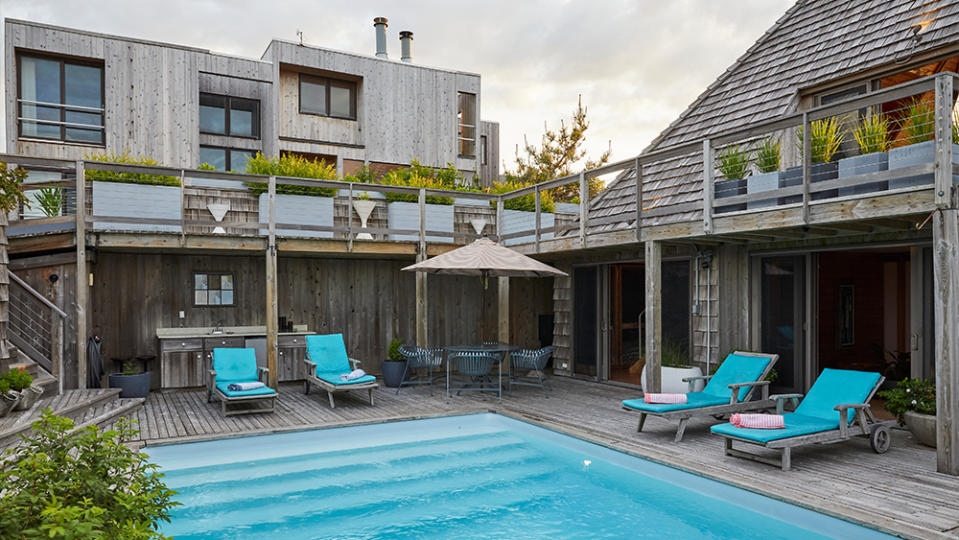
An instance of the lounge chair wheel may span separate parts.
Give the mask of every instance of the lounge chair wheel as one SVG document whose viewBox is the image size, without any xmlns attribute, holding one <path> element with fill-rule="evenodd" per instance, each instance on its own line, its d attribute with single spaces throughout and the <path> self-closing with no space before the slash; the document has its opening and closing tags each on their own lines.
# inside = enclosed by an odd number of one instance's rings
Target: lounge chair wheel
<svg viewBox="0 0 959 540">
<path fill-rule="evenodd" d="M 886 426 L 876 426 L 871 432 L 869 440 L 871 448 L 878 454 L 882 454 L 888 451 L 891 443 L 891 434 L 889 428 Z"/>
</svg>

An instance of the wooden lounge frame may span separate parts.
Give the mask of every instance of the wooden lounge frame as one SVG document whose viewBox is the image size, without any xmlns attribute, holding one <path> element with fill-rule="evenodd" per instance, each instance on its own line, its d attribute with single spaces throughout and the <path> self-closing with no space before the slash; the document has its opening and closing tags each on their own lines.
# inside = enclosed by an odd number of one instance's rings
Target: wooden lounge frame
<svg viewBox="0 0 959 540">
<path fill-rule="evenodd" d="M 374 407 L 374 401 L 373 392 L 380 384 L 376 381 L 343 385 L 335 385 L 326 381 L 316 377 L 316 363 L 309 360 L 309 351 L 304 360 L 307 369 L 307 373 L 304 385 L 304 394 L 309 394 L 311 385 L 314 385 L 327 392 L 331 409 L 335 407 L 334 394 L 346 392 L 354 390 L 367 390 L 370 405 Z M 349 357 L 350 366 L 355 370 L 361 361 Z"/>
<path fill-rule="evenodd" d="M 869 403 L 886 378 L 880 376 L 875 386 L 863 403 L 849 404 L 839 404 L 834 407 L 839 416 L 839 428 L 820 432 L 769 441 L 765 443 L 722 433 L 713 433 L 724 438 L 724 452 L 726 456 L 732 456 L 780 467 L 784 471 L 791 471 L 791 450 L 795 447 L 814 444 L 830 444 L 846 441 L 855 436 L 864 436 L 870 439 L 870 445 L 876 453 L 884 453 L 889 449 L 890 441 L 889 422 L 881 422 L 876 420 L 869 407 Z M 733 448 L 733 441 L 751 444 L 767 449 L 780 451 L 780 458 L 769 457 Z M 782 394 L 769 397 L 776 402 L 776 414 L 783 414 L 785 400 L 791 400 L 795 407 L 803 394 Z M 854 410 L 854 417 L 851 424 L 848 420 L 848 410 Z"/>
<path fill-rule="evenodd" d="M 208 402 L 212 402 L 214 397 L 220 400 L 221 406 L 221 411 L 224 416 L 255 413 L 273 413 L 275 410 L 275 402 L 278 396 L 277 392 L 270 394 L 239 396 L 229 396 L 216 387 L 216 370 L 210 369 L 209 374 L 210 374 L 208 390 Z M 257 375 L 259 380 L 263 382 L 264 376 L 270 371 L 265 367 L 257 367 Z M 257 407 L 248 407 L 245 405 L 261 403 L 265 406 Z M 240 404 L 244 407 L 229 409 L 228 405 Z"/>
<path fill-rule="evenodd" d="M 767 358 L 770 360 L 763 372 L 756 381 L 733 384 L 729 385 L 731 392 L 729 403 L 695 408 L 684 409 L 662 412 L 642 411 L 624 406 L 625 410 L 641 413 L 636 432 L 642 432 L 647 416 L 655 416 L 670 420 L 678 420 L 679 424 L 673 442 L 680 442 L 683 438 L 689 420 L 694 417 L 709 416 L 720 416 L 747 411 L 770 409 L 777 403 L 769 397 L 769 390 L 770 381 L 765 380 L 774 365 L 778 360 L 779 355 L 753 352 L 733 351 L 732 355 Z M 709 382 L 713 375 L 687 377 L 682 380 L 688 384 L 689 392 L 693 392 L 697 381 Z M 739 390 L 744 387 L 749 387 L 749 390 L 742 400 L 738 400 Z M 750 400 L 756 389 L 760 388 L 760 398 L 756 400 Z"/>
</svg>

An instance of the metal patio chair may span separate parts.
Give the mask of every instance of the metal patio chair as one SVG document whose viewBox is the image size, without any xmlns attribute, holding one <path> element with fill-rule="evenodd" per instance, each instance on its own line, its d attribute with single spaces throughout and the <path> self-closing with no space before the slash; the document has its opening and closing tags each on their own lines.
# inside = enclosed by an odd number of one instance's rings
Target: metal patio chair
<svg viewBox="0 0 959 540">
<path fill-rule="evenodd" d="M 512 385 L 538 387 L 546 391 L 544 369 L 555 349 L 551 346 L 538 349 L 526 349 L 511 353 L 510 363 L 509 390 L 512 391 Z M 531 376 L 530 372 L 535 372 Z"/>
<path fill-rule="evenodd" d="M 397 396 L 404 385 L 409 386 L 429 384 L 430 388 L 430 394 L 433 395 L 433 383 L 437 380 L 446 376 L 442 374 L 434 375 L 434 371 L 439 372 L 443 361 L 443 349 L 439 348 L 428 349 L 412 345 L 402 345 L 399 350 L 406 360 L 403 378 L 396 391 Z M 426 371 L 425 375 L 416 372 L 417 370 Z"/>
<path fill-rule="evenodd" d="M 498 361 L 497 356 L 491 353 L 475 351 L 468 351 L 464 352 L 453 352 L 448 358 L 447 401 L 451 390 L 464 391 L 497 391 L 498 398 L 502 396 L 502 389 L 499 385 L 493 386 L 489 375 L 493 367 Z M 455 381 L 453 376 L 456 373 L 469 381 Z"/>
</svg>

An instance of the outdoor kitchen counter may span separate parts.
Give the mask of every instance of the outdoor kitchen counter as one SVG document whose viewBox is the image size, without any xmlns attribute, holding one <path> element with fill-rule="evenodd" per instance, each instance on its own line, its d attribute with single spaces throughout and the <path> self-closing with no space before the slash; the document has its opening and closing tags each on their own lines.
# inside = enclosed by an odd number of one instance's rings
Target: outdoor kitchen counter
<svg viewBox="0 0 959 540">
<path fill-rule="evenodd" d="M 213 334 L 213 327 L 157 328 L 156 335 L 159 342 L 160 360 L 160 388 L 177 388 L 205 386 L 209 378 L 209 371 L 212 365 L 213 348 L 251 348 L 256 350 L 257 364 L 266 367 L 266 326 L 222 327 L 223 333 Z M 306 336 L 316 332 L 305 331 L 301 332 L 282 332 L 278 334 L 277 374 L 280 381 L 300 380 L 305 378 L 305 366 L 303 362 L 306 350 Z"/>
</svg>

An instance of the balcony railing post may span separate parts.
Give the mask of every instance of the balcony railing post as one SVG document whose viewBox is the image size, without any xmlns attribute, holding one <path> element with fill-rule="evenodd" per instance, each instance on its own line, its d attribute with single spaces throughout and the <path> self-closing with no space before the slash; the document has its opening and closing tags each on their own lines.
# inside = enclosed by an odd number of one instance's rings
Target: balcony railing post
<svg viewBox="0 0 959 540">
<path fill-rule="evenodd" d="M 353 203 L 353 194 L 354 186 L 353 182 L 349 182 L 348 186 L 348 197 L 347 220 L 347 228 L 348 250 L 352 252 L 354 235 L 353 232 L 352 222 L 353 208 L 352 201 Z M 339 159 L 341 164 L 341 158 L 337 158 Z"/>
<path fill-rule="evenodd" d="M 802 154 L 803 210 L 802 209 L 803 223 L 809 224 L 809 204 L 811 196 L 811 171 L 812 163 L 811 128 L 808 113 L 803 113 L 802 122 Z"/>
<path fill-rule="evenodd" d="M 953 130 L 952 122 L 953 96 L 953 76 L 945 74 L 941 74 L 936 77 L 935 84 L 935 123 L 936 157 L 935 176 L 935 203 L 938 208 L 952 208 L 956 206 L 952 196 L 953 156 L 952 134 Z"/>
<path fill-rule="evenodd" d="M 186 179 L 185 170 L 181 168 L 180 173 L 180 221 L 181 245 L 185 243 L 185 216 L 186 212 L 185 197 Z"/>
<path fill-rule="evenodd" d="M 589 202 L 589 191 L 585 171 L 582 171 L 579 176 L 579 188 L 580 210 L 580 237 L 582 246 L 586 247 L 587 226 Z"/>
<path fill-rule="evenodd" d="M 496 210 L 496 236 L 498 243 L 502 244 L 504 240 L 502 237 L 504 233 L 504 210 L 505 200 L 503 195 L 499 195 L 497 199 Z"/>
<path fill-rule="evenodd" d="M 713 213 L 713 204 L 715 180 L 714 175 L 714 167 L 713 150 L 711 140 L 705 139 L 703 142 L 703 199 L 704 203 L 703 214 L 703 227 L 704 233 L 709 234 L 713 233 L 713 225 L 712 221 Z"/>
<path fill-rule="evenodd" d="M 641 241 L 642 217 L 643 183 L 642 164 L 638 156 L 635 160 L 634 169 L 634 173 L 636 181 L 636 210 L 635 214 L 636 226 L 636 240 Z"/>
<path fill-rule="evenodd" d="M 537 253 L 540 251 L 541 229 L 541 194 L 538 184 L 535 189 L 535 249 Z"/>
<path fill-rule="evenodd" d="M 86 212 L 86 188 L 84 163 L 81 159 L 75 163 L 76 199 L 77 208 L 75 221 L 76 269 L 76 342 L 77 374 L 77 388 L 82 389 L 87 388 L 87 360 L 86 351 L 87 329 L 88 277 L 85 246 Z"/>
<path fill-rule="evenodd" d="M 425 188 L 420 188 L 418 196 L 419 226 L 419 251 L 425 255 L 426 251 L 426 192 Z"/>
</svg>

